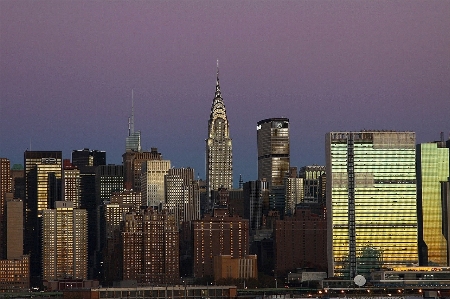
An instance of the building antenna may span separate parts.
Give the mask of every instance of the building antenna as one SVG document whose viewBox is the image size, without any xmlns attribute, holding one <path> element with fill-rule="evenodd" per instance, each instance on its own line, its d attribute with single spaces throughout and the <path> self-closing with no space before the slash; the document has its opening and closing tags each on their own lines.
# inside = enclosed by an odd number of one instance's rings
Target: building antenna
<svg viewBox="0 0 450 299">
<path fill-rule="evenodd" d="M 131 133 L 134 133 L 134 89 L 132 89 L 132 107 L 131 122 Z"/>
</svg>

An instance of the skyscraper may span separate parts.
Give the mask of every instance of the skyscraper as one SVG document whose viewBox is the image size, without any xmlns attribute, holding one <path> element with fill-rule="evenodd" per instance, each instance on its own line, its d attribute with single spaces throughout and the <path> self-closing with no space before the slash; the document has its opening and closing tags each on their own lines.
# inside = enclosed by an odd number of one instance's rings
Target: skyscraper
<svg viewBox="0 0 450 299">
<path fill-rule="evenodd" d="M 232 189 L 233 184 L 232 153 L 232 139 L 230 138 L 229 125 L 226 113 L 225 105 L 221 94 L 219 82 L 219 69 L 217 65 L 217 76 L 215 96 L 212 104 L 210 118 L 208 124 L 208 137 L 206 140 L 206 168 L 207 196 L 210 197 L 212 190 L 217 190 L 220 188 Z"/>
<path fill-rule="evenodd" d="M 360 132 L 331 132 L 326 135 L 327 202 L 328 222 L 328 265 L 329 276 L 349 277 L 353 279 L 357 274 L 367 275 L 371 270 L 386 267 L 404 266 L 418 263 L 416 191 L 415 158 L 415 132 L 374 131 L 362 131 Z"/>
<path fill-rule="evenodd" d="M 149 160 L 142 164 L 141 187 L 142 199 L 145 204 L 150 207 L 157 207 L 160 205 L 165 203 L 165 176 L 168 172 L 171 166 L 170 160 Z"/>
<path fill-rule="evenodd" d="M 6 244 L 6 213 L 5 215 L 6 209 L 6 193 L 11 193 L 11 184 L 10 167 L 10 163 L 9 159 L 4 158 L 0 158 L 0 244 Z M 6 256 L 6 252 L 4 250 L 4 246 L 0 245 L 0 260 Z"/>
<path fill-rule="evenodd" d="M 30 264 L 31 284 L 34 285 L 40 284 L 41 266 L 41 247 L 40 247 L 42 211 L 51 208 L 51 204 L 56 200 L 50 197 L 51 194 L 58 196 L 53 192 L 49 192 L 52 188 L 57 186 L 61 179 L 62 167 L 62 151 L 24 151 L 24 163 L 25 167 L 24 171 L 25 183 L 25 198 L 24 202 L 25 220 L 24 251 L 25 254 L 30 254 Z"/>
<path fill-rule="evenodd" d="M 64 197 L 63 199 L 66 201 L 72 201 L 74 204 L 74 208 L 80 208 L 81 200 L 81 181 L 80 170 L 75 167 L 71 164 L 69 160 L 63 160 L 63 180 L 62 185 Z"/>
<path fill-rule="evenodd" d="M 141 132 L 139 131 L 134 132 L 134 92 L 132 89 L 132 113 L 130 119 L 129 117 L 128 131 L 128 135 L 126 139 L 126 152 L 130 151 L 139 152 L 141 151 Z"/>
<path fill-rule="evenodd" d="M 98 268 L 100 263 L 97 257 L 96 248 L 98 237 L 97 223 L 98 207 L 101 203 L 97 198 L 96 189 L 96 170 L 98 166 L 106 165 L 106 151 L 92 150 L 85 148 L 81 150 L 72 150 L 72 165 L 80 170 L 80 208 L 87 210 L 88 220 L 88 258 L 89 278 L 97 278 Z"/>
<path fill-rule="evenodd" d="M 106 165 L 106 151 L 92 150 L 85 148 L 81 150 L 73 150 L 72 153 L 72 162 L 73 166 L 80 168 L 80 167 L 89 166 L 93 166 Z"/>
<path fill-rule="evenodd" d="M 271 118 L 262 120 L 257 123 L 257 140 L 258 162 L 258 180 L 262 180 L 265 179 L 269 184 L 269 188 L 276 186 L 284 186 L 284 179 L 290 168 L 290 150 L 289 127 L 289 118 Z"/>
<path fill-rule="evenodd" d="M 73 279 L 87 279 L 87 214 L 85 210 L 73 208 L 73 202 L 65 201 L 56 201 L 56 209 L 51 209 L 43 210 L 42 250 L 43 280 L 57 280 L 70 278 Z"/>
<path fill-rule="evenodd" d="M 416 149 L 417 153 L 417 194 L 419 225 L 419 263 L 423 266 L 449 266 L 448 261 L 448 246 L 449 238 L 447 229 L 449 222 L 448 215 L 448 208 L 446 200 L 441 192 L 442 184 L 448 180 L 450 176 L 449 163 L 450 156 L 449 149 L 445 147 L 445 142 L 436 142 L 424 143 L 417 145 Z"/>
<path fill-rule="evenodd" d="M 289 119 L 285 118 L 272 118 L 263 120 L 257 122 L 257 140 L 258 162 L 258 180 L 267 180 L 270 191 L 269 209 L 278 211 L 282 216 L 285 212 L 286 206 L 286 197 L 285 178 L 289 177 L 290 171 L 290 150 L 289 127 Z"/>
<path fill-rule="evenodd" d="M 122 156 L 124 169 L 124 188 L 128 190 L 133 190 L 139 192 L 141 191 L 141 180 L 142 166 L 144 162 L 151 160 L 163 160 L 162 154 L 157 151 L 157 148 L 151 148 L 151 152 L 138 152 L 129 150 L 125 152 Z"/>
<path fill-rule="evenodd" d="M 2 242 L 0 245 L 6 252 L 6 259 L 0 259 L 0 293 L 11 292 L 24 292 L 29 290 L 30 284 L 30 272 L 29 255 L 23 255 L 23 204 L 22 200 L 13 198 L 13 193 L 7 193 L 6 196 L 5 224 L 6 230 L 6 241 Z"/>
<path fill-rule="evenodd" d="M 198 190 L 198 183 L 194 179 L 194 170 L 191 168 L 171 168 L 165 176 L 164 182 L 165 184 L 165 197 L 166 201 L 165 205 L 170 211 L 174 213 L 177 225 L 180 229 L 182 222 L 200 219 L 200 194 Z"/>
<path fill-rule="evenodd" d="M 268 201 L 269 195 L 268 183 L 265 181 L 250 181 L 243 184 L 244 210 L 244 218 L 249 220 L 249 226 L 250 234 L 254 235 L 256 230 L 260 230 L 262 226 L 263 216 L 263 209 L 264 201 Z"/>
<path fill-rule="evenodd" d="M 140 283 L 163 284 L 174 284 L 179 282 L 179 231 L 175 222 L 175 217 L 166 210 L 160 211 L 149 208 L 138 212 L 132 212 L 125 214 L 123 222 L 122 238 L 123 258 L 123 280 L 135 280 Z"/>
<path fill-rule="evenodd" d="M 214 209 L 214 216 L 207 215 L 201 220 L 192 221 L 193 247 L 195 249 L 193 255 L 193 270 L 195 278 L 199 278 L 214 275 L 214 256 L 223 255 L 230 255 L 234 258 L 242 258 L 249 254 L 249 221 L 238 216 L 230 216 L 227 209 Z"/>
</svg>

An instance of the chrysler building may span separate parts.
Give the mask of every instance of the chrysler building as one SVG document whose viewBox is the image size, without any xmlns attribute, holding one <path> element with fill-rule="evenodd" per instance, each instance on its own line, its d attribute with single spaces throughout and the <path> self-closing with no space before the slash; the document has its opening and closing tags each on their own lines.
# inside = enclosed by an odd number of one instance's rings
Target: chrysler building
<svg viewBox="0 0 450 299">
<path fill-rule="evenodd" d="M 220 90 L 219 79 L 219 74 L 218 61 L 217 64 L 217 76 L 215 96 L 212 105 L 210 117 L 208 124 L 208 138 L 206 141 L 206 178 L 208 197 L 211 197 L 211 190 L 217 190 L 220 188 L 232 189 L 232 141 L 229 132 L 229 125 L 224 104 Z"/>
</svg>

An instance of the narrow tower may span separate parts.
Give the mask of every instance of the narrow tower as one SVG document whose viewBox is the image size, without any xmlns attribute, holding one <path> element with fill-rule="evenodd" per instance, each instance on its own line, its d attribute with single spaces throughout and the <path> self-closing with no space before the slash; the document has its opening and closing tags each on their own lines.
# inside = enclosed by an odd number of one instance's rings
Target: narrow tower
<svg viewBox="0 0 450 299">
<path fill-rule="evenodd" d="M 217 190 L 220 188 L 232 189 L 232 141 L 229 132 L 229 124 L 227 118 L 225 106 L 221 94 L 219 82 L 219 73 L 218 60 L 217 62 L 217 76 L 215 96 L 212 105 L 210 117 L 208 124 L 208 138 L 206 141 L 206 175 L 208 196 L 210 197 L 212 190 Z"/>
<path fill-rule="evenodd" d="M 128 135 L 126 139 L 126 151 L 131 151 L 140 152 L 141 150 L 141 132 L 139 131 L 134 132 L 134 90 L 132 90 L 132 111 L 131 116 L 128 120 Z"/>
</svg>

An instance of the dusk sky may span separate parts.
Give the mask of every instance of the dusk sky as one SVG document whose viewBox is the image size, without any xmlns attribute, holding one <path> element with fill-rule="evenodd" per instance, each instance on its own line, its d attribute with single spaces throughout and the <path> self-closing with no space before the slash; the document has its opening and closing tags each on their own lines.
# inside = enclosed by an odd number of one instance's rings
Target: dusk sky
<svg viewBox="0 0 450 299">
<path fill-rule="evenodd" d="M 10 158 L 12 164 L 23 163 L 23 152 L 31 146 L 31 150 L 63 150 L 63 158 L 70 158 L 72 150 L 86 148 L 106 151 L 108 163 L 121 164 L 131 107 L 131 90 L 134 89 L 135 129 L 142 131 L 142 145 L 145 150 L 155 147 L 176 167 L 192 167 L 201 178 L 205 178 L 205 140 L 216 80 L 216 60 L 219 59 L 221 92 L 226 106 L 233 146 L 234 185 L 241 173 L 245 182 L 257 179 L 256 124 L 259 120 L 274 117 L 290 118 L 291 150 L 291 166 L 325 165 L 325 134 L 330 131 L 384 130 L 415 131 L 418 143 L 437 140 L 442 130 L 447 140 L 450 129 L 450 1 L 368 1 L 320 1 L 151 1 L 19 1 L 0 0 L 0 157 Z"/>
</svg>

